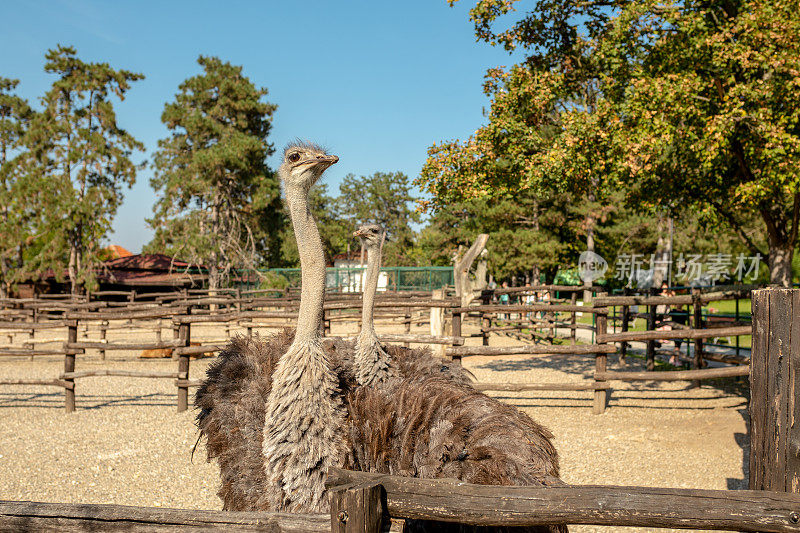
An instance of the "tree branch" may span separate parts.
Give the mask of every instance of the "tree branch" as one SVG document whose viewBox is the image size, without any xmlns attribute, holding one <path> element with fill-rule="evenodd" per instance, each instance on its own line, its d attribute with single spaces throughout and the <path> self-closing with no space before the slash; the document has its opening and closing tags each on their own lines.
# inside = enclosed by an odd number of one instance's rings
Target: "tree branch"
<svg viewBox="0 0 800 533">
<path fill-rule="evenodd" d="M 768 255 L 761 250 L 744 231 L 741 226 L 741 225 L 732 214 L 725 209 L 721 204 L 711 199 L 708 199 L 709 202 L 720 215 L 722 215 L 737 235 L 750 250 L 752 252 L 766 256 Z"/>
</svg>

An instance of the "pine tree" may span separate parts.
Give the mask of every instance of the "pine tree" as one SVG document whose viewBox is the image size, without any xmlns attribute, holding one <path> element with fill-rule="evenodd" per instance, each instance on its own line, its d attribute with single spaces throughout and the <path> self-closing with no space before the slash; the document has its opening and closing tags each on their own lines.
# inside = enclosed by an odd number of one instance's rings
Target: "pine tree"
<svg viewBox="0 0 800 533">
<path fill-rule="evenodd" d="M 137 167 L 130 158 L 135 150 L 143 150 L 143 145 L 118 125 L 112 98 L 123 100 L 132 82 L 142 79 L 143 75 L 124 70 L 115 70 L 106 63 L 88 63 L 78 58 L 73 47 L 59 46 L 46 52 L 45 71 L 59 76 L 41 100 L 44 109 L 33 118 L 25 139 L 25 152 L 21 158 L 19 170 L 25 178 L 23 193 L 29 203 L 38 206 L 33 223 L 36 227 L 35 242 L 26 258 L 26 269 L 36 271 L 52 268 L 58 277 L 66 264 L 72 293 L 94 286 L 96 271 L 101 261 L 101 243 L 111 228 L 112 220 L 123 199 L 122 185 L 132 186 L 135 181 Z"/>
<path fill-rule="evenodd" d="M 155 156 L 155 175 L 150 183 L 160 196 L 154 207 L 154 216 L 147 221 L 157 232 L 147 250 L 162 251 L 208 268 L 210 289 L 218 288 L 234 267 L 254 267 L 261 261 L 269 263 L 280 258 L 280 238 L 283 221 L 277 176 L 266 166 L 265 158 L 273 152 L 273 147 L 267 140 L 276 106 L 262 100 L 267 93 L 267 88 L 257 88 L 242 72 L 242 68 L 213 57 L 200 56 L 198 62 L 204 73 L 185 80 L 180 86 L 174 101 L 165 105 L 162 120 L 172 134 L 159 142 L 159 149 Z"/>
<path fill-rule="evenodd" d="M 407 176 L 400 172 L 387 173 L 383 172 L 376 172 L 371 175 L 358 177 L 351 174 L 344 178 L 339 188 L 340 194 L 337 200 L 337 206 L 340 218 L 348 223 L 351 233 L 359 224 L 370 223 L 380 224 L 387 232 L 387 241 L 383 250 L 383 264 L 387 266 L 405 266 L 414 265 L 415 261 L 411 251 L 416 235 L 410 223 L 420 223 L 421 216 L 414 208 L 417 198 L 411 194 L 411 185 Z"/>
<path fill-rule="evenodd" d="M 15 169 L 23 138 L 33 113 L 27 101 L 12 93 L 18 84 L 18 80 L 0 77 L 0 297 L 8 297 L 11 286 L 21 265 L 21 256 L 25 241 L 25 215 L 27 208 L 24 202 L 20 201 L 18 181 Z"/>
</svg>

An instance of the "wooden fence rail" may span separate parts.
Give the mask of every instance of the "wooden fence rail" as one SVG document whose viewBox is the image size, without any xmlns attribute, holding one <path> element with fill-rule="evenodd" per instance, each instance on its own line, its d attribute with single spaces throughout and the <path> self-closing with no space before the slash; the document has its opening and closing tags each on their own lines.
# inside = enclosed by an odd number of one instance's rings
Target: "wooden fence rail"
<svg viewBox="0 0 800 533">
<path fill-rule="evenodd" d="M 305 514 L 168 509 L 107 505 L 0 501 L 0 531 L 24 531 L 57 529 L 61 531 L 189 531 L 223 529 L 227 531 L 312 532 L 334 531 L 376 533 L 385 528 L 389 518 L 439 521 L 477 526 L 497 526 L 516 527 L 561 524 L 719 530 L 786 533 L 800 532 L 800 494 L 747 490 L 737 491 L 587 485 L 535 487 L 477 485 L 447 480 L 432 480 L 332 469 L 327 480 L 332 502 L 330 514 Z"/>
<path fill-rule="evenodd" d="M 475 485 L 446 480 L 427 480 L 333 469 L 329 472 L 327 486 L 332 487 L 370 481 L 381 485 L 385 491 L 387 511 L 391 517 L 441 521 L 480 526 L 527 526 L 561 524 L 576 524 L 662 528 L 688 528 L 761 532 L 800 532 L 800 495 L 780 492 L 707 490 L 613 486 L 562 486 L 534 487 Z"/>
</svg>

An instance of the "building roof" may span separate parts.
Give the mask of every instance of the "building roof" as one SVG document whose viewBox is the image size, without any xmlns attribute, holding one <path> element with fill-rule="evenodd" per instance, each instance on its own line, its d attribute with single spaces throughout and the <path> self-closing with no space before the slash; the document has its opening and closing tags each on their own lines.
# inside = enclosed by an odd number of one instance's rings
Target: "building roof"
<svg viewBox="0 0 800 533">
<path fill-rule="evenodd" d="M 109 256 L 115 259 L 119 258 L 126 257 L 133 255 L 131 252 L 121 246 L 112 244 L 104 248 L 109 252 Z"/>
<path fill-rule="evenodd" d="M 112 270 L 140 270 L 164 272 L 170 272 L 179 269 L 184 269 L 190 266 L 197 266 L 171 257 L 163 254 L 136 254 L 117 258 L 104 263 L 106 268 Z"/>
</svg>

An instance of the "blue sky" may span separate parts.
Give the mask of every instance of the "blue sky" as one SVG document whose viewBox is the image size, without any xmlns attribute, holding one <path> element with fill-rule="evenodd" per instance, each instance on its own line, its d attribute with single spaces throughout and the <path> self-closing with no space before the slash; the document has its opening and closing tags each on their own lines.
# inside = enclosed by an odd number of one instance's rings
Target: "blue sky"
<svg viewBox="0 0 800 533">
<path fill-rule="evenodd" d="M 331 168 L 324 179 L 334 193 L 345 174 L 367 175 L 377 171 L 401 171 L 414 178 L 425 160 L 427 147 L 435 141 L 467 137 L 484 122 L 482 111 L 488 103 L 481 86 L 486 68 L 513 62 L 503 50 L 476 42 L 468 16 L 469 0 L 450 8 L 445 0 L 304 2 L 111 1 L 65 0 L 58 1 L 4 0 L 0 38 L 0 76 L 20 79 L 19 94 L 35 103 L 55 79 L 43 71 L 45 51 L 59 44 L 75 46 L 82 60 L 109 62 L 112 66 L 143 73 L 147 78 L 134 84 L 125 101 L 116 105 L 119 123 L 147 146 L 146 159 L 167 132 L 159 120 L 165 103 L 172 100 L 181 81 L 201 71 L 196 62 L 198 55 L 212 55 L 244 67 L 244 72 L 255 84 L 269 89 L 268 101 L 278 105 L 270 138 L 278 150 L 289 140 L 298 136 L 320 142 L 340 157 L 340 163 Z M 155 195 L 148 182 L 153 172 L 148 168 L 140 172 L 135 186 L 126 192 L 125 200 L 117 215 L 110 241 L 137 253 L 152 235 L 144 219 L 150 216 Z M 273 168 L 277 165 L 275 154 L 268 161 Z"/>
</svg>

